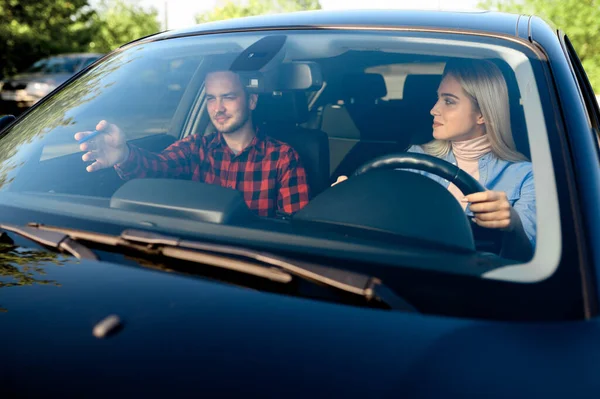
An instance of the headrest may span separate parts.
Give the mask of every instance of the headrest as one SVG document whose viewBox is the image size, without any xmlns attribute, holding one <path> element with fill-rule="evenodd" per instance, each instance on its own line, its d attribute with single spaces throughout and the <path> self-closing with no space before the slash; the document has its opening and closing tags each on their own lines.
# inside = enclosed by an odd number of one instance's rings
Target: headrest
<svg viewBox="0 0 600 399">
<path fill-rule="evenodd" d="M 408 75 L 405 81 L 403 91 L 403 100 L 411 101 L 416 100 L 426 101 L 430 98 L 431 102 L 426 106 L 433 106 L 437 98 L 437 90 L 441 80 L 441 75 Z"/>
<path fill-rule="evenodd" d="M 290 62 L 278 65 L 277 68 L 267 71 L 241 71 L 237 72 L 246 88 L 253 93 L 268 93 L 276 91 L 302 91 L 319 90 L 323 84 L 322 72 L 320 66 L 314 62 Z"/>
<path fill-rule="evenodd" d="M 387 91 L 385 81 L 382 75 L 369 73 L 367 74 L 348 74 L 343 77 L 343 89 L 346 98 L 362 99 L 367 100 L 372 100 L 381 98 L 387 95 Z"/>
<path fill-rule="evenodd" d="M 255 123 L 271 122 L 281 122 L 299 124 L 307 121 L 309 116 L 307 100 L 305 93 L 296 91 L 297 92 L 278 92 L 267 94 L 263 94 L 259 95 L 257 106 L 253 113 L 253 119 Z"/>
<path fill-rule="evenodd" d="M 441 75 L 407 75 L 404 85 L 402 102 L 405 104 L 404 112 L 412 117 L 407 123 L 411 133 L 410 143 L 414 145 L 420 145 L 433 140 L 432 124 L 433 118 L 430 113 L 437 100 L 437 90 L 441 79 Z"/>
</svg>

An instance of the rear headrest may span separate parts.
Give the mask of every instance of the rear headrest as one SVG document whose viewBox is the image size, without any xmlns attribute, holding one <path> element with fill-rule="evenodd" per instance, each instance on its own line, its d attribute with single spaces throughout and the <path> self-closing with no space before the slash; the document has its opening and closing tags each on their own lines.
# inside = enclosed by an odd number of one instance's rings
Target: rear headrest
<svg viewBox="0 0 600 399">
<path fill-rule="evenodd" d="M 259 95 L 257 106 L 253 113 L 253 121 L 258 124 L 266 122 L 270 123 L 275 122 L 280 122 L 300 124 L 308 120 L 309 115 L 306 94 L 300 91 L 294 92 L 280 92 L 268 94 L 263 94 Z"/>
<path fill-rule="evenodd" d="M 408 75 L 405 81 L 403 91 L 403 100 L 407 100 L 413 102 L 414 99 L 416 102 L 423 101 L 428 102 L 426 106 L 434 107 L 437 97 L 437 90 L 441 80 L 441 75 Z M 426 104 L 420 103 L 421 106 Z"/>
<path fill-rule="evenodd" d="M 370 74 L 348 74 L 343 77 L 343 87 L 345 98 L 351 98 L 369 100 L 379 99 L 387 95 L 387 91 L 385 81 L 382 75 L 369 73 Z"/>
<path fill-rule="evenodd" d="M 246 88 L 249 92 L 258 94 L 265 93 L 270 93 L 276 91 L 302 91 L 319 90 L 323 84 L 323 79 L 320 66 L 314 62 L 302 62 L 298 62 L 282 63 L 275 69 L 268 71 L 241 71 L 237 72 Z"/>
</svg>

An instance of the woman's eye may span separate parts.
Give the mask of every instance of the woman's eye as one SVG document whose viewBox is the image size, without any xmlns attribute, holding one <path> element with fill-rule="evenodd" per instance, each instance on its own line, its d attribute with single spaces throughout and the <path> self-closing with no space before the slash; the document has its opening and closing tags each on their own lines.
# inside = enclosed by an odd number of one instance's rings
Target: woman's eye
<svg viewBox="0 0 600 399">
<path fill-rule="evenodd" d="M 454 101 L 453 101 L 449 99 L 445 99 L 444 101 L 446 105 L 450 105 L 454 104 Z"/>
</svg>

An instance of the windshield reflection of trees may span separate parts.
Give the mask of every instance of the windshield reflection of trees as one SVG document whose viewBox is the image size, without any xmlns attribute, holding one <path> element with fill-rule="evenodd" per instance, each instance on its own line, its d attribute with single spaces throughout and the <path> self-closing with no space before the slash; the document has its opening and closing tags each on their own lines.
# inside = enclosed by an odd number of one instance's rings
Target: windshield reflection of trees
<svg viewBox="0 0 600 399">
<path fill-rule="evenodd" d="M 7 288 L 23 286 L 31 286 L 36 284 L 43 285 L 50 285 L 60 287 L 58 282 L 44 278 L 47 266 L 60 266 L 64 265 L 65 259 L 61 254 L 45 251 L 19 247 L 11 243 L 6 243 L 0 242 L 0 288 Z M 0 305 L 0 312 L 7 312 L 8 310 Z"/>
<path fill-rule="evenodd" d="M 68 88 L 50 98 L 30 113 L 24 116 L 22 121 L 16 125 L 5 135 L 1 138 L 0 153 L 0 189 L 13 180 L 15 175 L 23 164 L 29 160 L 24 157 L 31 157 L 34 151 L 21 151 L 25 154 L 19 154 L 19 150 L 22 146 L 36 144 L 40 142 L 45 135 L 59 127 L 74 126 L 76 122 L 72 116 L 67 116 L 67 113 L 91 101 L 109 87 L 115 84 L 115 80 L 109 77 L 117 70 L 139 58 L 138 52 L 144 48 L 143 44 L 131 52 L 117 54 L 109 61 L 103 63 L 90 71 L 84 76 L 71 83 Z"/>
</svg>

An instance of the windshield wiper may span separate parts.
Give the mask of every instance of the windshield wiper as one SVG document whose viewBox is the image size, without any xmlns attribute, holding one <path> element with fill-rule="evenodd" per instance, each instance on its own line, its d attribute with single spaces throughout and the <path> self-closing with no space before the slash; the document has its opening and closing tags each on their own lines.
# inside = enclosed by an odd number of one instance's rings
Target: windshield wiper
<svg viewBox="0 0 600 399">
<path fill-rule="evenodd" d="M 79 259 L 88 259 L 97 260 L 97 256 L 90 250 L 70 237 L 67 233 L 53 230 L 45 230 L 30 226 L 19 226 L 0 224 L 0 229 L 14 233 L 42 245 L 47 247 L 64 251 L 74 256 Z"/>
<path fill-rule="evenodd" d="M 53 232 L 69 237 L 73 240 L 80 240 L 115 247 L 119 246 L 147 253 L 241 272 L 283 283 L 291 282 L 293 276 L 319 283 L 342 291 L 362 296 L 368 301 L 376 300 L 385 304 L 394 309 L 417 311 L 414 307 L 397 295 L 376 277 L 334 268 L 316 265 L 306 262 L 288 259 L 274 254 L 231 246 L 185 240 L 174 237 L 151 232 L 132 229 L 124 230 L 120 236 L 115 236 L 92 232 L 34 224 L 30 224 L 27 228 L 42 232 Z"/>
</svg>

